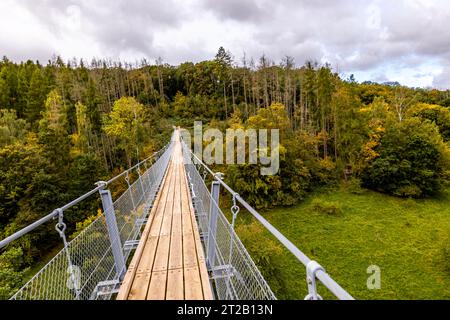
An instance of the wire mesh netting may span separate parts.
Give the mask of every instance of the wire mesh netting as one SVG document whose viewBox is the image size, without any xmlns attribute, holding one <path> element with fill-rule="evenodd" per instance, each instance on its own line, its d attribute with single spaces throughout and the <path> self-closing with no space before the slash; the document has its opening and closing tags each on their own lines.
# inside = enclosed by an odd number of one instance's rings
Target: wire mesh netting
<svg viewBox="0 0 450 320">
<path fill-rule="evenodd" d="M 152 205 L 157 193 L 169 161 L 173 144 L 171 142 L 163 151 L 154 164 L 133 183 L 129 185 L 128 189 L 113 203 L 114 213 L 117 223 L 119 235 L 118 239 L 110 240 L 106 218 L 108 212 L 104 212 L 78 235 L 72 240 L 47 264 L 10 299 L 20 300 L 36 300 L 109 299 L 112 295 L 120 277 L 125 270 L 118 270 L 114 259 L 113 246 L 120 246 L 126 262 L 132 250 L 124 250 L 124 244 L 139 238 L 143 219 L 145 219 Z"/>
<path fill-rule="evenodd" d="M 184 159 L 186 170 L 190 184 L 191 193 L 204 248 L 209 262 L 209 267 L 214 286 L 216 298 L 223 300 L 269 300 L 276 299 L 272 291 L 255 264 L 229 222 L 218 205 L 213 199 L 205 183 L 205 175 L 200 174 L 197 168 L 201 166 L 195 160 L 191 158 L 190 150 L 183 144 Z M 215 223 L 215 232 L 210 232 L 211 220 L 213 210 L 217 213 L 217 219 Z M 213 246 L 215 254 L 211 258 L 207 249 Z"/>
</svg>

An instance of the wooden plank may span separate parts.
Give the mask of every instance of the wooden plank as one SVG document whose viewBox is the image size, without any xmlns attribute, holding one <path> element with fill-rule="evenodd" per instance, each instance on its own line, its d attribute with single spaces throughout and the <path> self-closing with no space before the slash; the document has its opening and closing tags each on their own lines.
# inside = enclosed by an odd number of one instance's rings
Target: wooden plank
<svg viewBox="0 0 450 320">
<path fill-rule="evenodd" d="M 176 183 L 180 179 L 177 177 L 176 166 L 174 162 L 171 168 L 174 176 L 171 182 L 168 190 L 168 194 L 163 212 L 162 222 L 157 246 L 155 259 L 152 270 L 152 275 L 150 281 L 149 290 L 159 290 L 164 292 L 149 292 L 148 300 L 154 297 L 157 299 L 164 299 L 166 288 L 167 274 L 169 259 L 172 217 L 174 198 L 174 191 Z M 165 276 L 164 281 L 162 280 L 164 274 Z"/>
<path fill-rule="evenodd" d="M 192 225 L 191 214 L 189 207 L 189 200 L 187 196 L 187 189 L 185 184 L 183 184 L 182 197 L 182 204 L 181 208 L 182 212 L 182 217 L 183 239 L 183 246 L 184 268 L 190 268 L 198 266 L 196 254 L 195 244 Z"/>
<path fill-rule="evenodd" d="M 171 186 L 168 192 L 169 192 L 168 198 L 163 212 L 163 216 L 162 223 L 160 231 L 159 236 L 170 236 L 171 232 L 172 219 L 173 205 L 174 201 L 173 200 L 174 192 L 175 180 L 171 185 Z"/>
<path fill-rule="evenodd" d="M 163 222 L 164 215 L 164 211 L 166 206 L 167 197 L 169 194 L 169 188 L 168 190 L 164 190 L 165 196 L 164 204 L 160 205 L 158 208 L 154 219 L 149 232 L 149 236 L 154 236 L 158 237 L 160 235 L 162 222 Z"/>
<path fill-rule="evenodd" d="M 141 274 L 136 274 L 133 281 L 131 289 L 128 295 L 127 300 L 145 300 L 147 295 L 148 286 L 147 284 L 149 283 L 151 275 L 150 273 L 139 273 Z"/>
<path fill-rule="evenodd" d="M 206 266 L 206 261 L 202 244 L 201 243 L 200 236 L 197 223 L 195 218 L 195 214 L 193 206 L 192 201 L 189 194 L 187 177 L 185 175 L 185 179 L 181 182 L 185 186 L 184 190 L 184 194 L 189 198 L 188 205 L 192 224 L 195 243 L 200 276 L 201 280 L 203 295 L 204 300 L 212 300 L 213 296 L 210 282 L 208 272 Z"/>
<path fill-rule="evenodd" d="M 151 226 L 150 227 L 149 236 L 159 236 L 161 229 L 161 224 L 163 220 L 164 212 L 167 204 L 167 200 L 170 195 L 170 186 L 174 183 L 175 175 L 173 171 L 173 158 L 172 158 L 169 165 L 168 170 L 170 173 L 170 179 L 167 179 L 164 186 L 160 192 L 162 195 L 162 199 L 156 211 L 155 217 Z"/>
<path fill-rule="evenodd" d="M 157 213 L 158 209 L 163 203 L 164 205 L 166 194 L 167 196 L 167 191 L 169 183 L 173 176 L 172 172 L 170 168 L 172 164 L 172 159 L 169 159 L 168 168 L 162 180 L 160 189 L 157 195 L 151 210 L 148 221 L 143 231 L 143 233 L 141 239 L 144 239 L 145 234 L 145 238 L 149 235 L 152 224 L 153 226 L 153 221 Z"/>
<path fill-rule="evenodd" d="M 183 230 L 183 263 L 185 287 L 185 298 L 191 300 L 203 299 L 203 295 L 201 282 L 195 245 L 195 242 L 190 214 L 188 197 L 184 196 L 182 198 L 182 208 Z M 184 188 L 182 194 L 185 195 L 188 189 Z"/>
<path fill-rule="evenodd" d="M 158 242 L 156 254 L 153 266 L 152 272 L 163 271 L 168 269 L 168 259 L 169 255 L 170 239 L 170 235 L 160 236 Z"/>
<path fill-rule="evenodd" d="M 171 169 L 173 176 L 168 187 L 167 192 L 166 202 L 164 207 L 161 211 L 162 216 L 162 223 L 161 228 L 159 232 L 159 236 L 166 235 L 170 235 L 172 219 L 173 206 L 174 200 L 174 189 L 178 179 L 177 174 L 175 168 L 176 167 L 174 163 L 172 163 Z"/>
<path fill-rule="evenodd" d="M 167 282 L 167 288 L 166 299 L 171 300 L 180 300 L 184 298 L 184 285 L 183 262 L 182 239 L 181 203 L 180 190 L 181 192 L 181 165 L 175 161 L 177 178 L 174 190 L 174 203 L 172 216 L 171 242 L 170 247 L 169 268 Z"/>
<path fill-rule="evenodd" d="M 183 267 L 183 248 L 181 230 L 179 234 L 172 234 L 172 236 L 170 246 L 170 255 L 168 269 L 178 269 Z"/>
<path fill-rule="evenodd" d="M 147 300 L 164 300 L 166 291 L 165 292 L 167 277 L 167 270 L 164 271 L 154 272 L 151 275 L 151 279 L 150 284 L 147 295 Z"/>
<path fill-rule="evenodd" d="M 184 277 L 182 268 L 178 268 L 180 269 L 173 269 L 168 271 L 166 300 L 182 300 L 184 297 L 184 284 L 183 277 Z"/>
<path fill-rule="evenodd" d="M 142 238 L 125 278 L 119 294 L 120 298 L 139 299 L 173 299 L 177 300 L 186 299 L 212 299 L 212 294 L 207 271 L 203 249 L 200 238 L 188 187 L 182 155 L 181 145 L 178 140 L 174 146 L 173 153 L 171 157 L 168 170 L 164 178 L 162 187 L 157 196 L 148 222 L 145 227 Z"/>
<path fill-rule="evenodd" d="M 185 284 L 185 299 L 188 300 L 201 300 L 203 299 L 203 295 L 201 282 L 199 274 L 199 270 L 197 266 L 192 268 L 185 268 L 184 270 Z"/>
<path fill-rule="evenodd" d="M 176 234 L 179 233 L 181 234 L 182 232 L 181 207 L 181 201 L 179 197 L 175 202 L 177 205 L 178 206 L 174 207 L 173 214 L 172 229 L 172 233 Z M 178 193 L 180 192 L 179 190 Z"/>
<path fill-rule="evenodd" d="M 155 257 L 158 240 L 158 237 L 155 237 L 147 235 L 147 239 L 143 238 L 139 244 L 144 246 L 136 269 L 134 278 L 132 282 L 131 290 L 135 289 L 134 295 L 141 299 L 145 299 L 146 295 L 151 279 L 151 275 L 147 277 L 137 277 L 137 275 L 144 273 L 148 273 L 152 271 L 153 264 Z M 165 185 L 170 183 L 172 180 L 173 182 L 174 176 L 170 170 L 170 176 L 163 188 L 163 192 L 161 198 L 162 200 L 158 202 L 158 205 L 155 212 L 161 212 L 165 206 L 166 201 L 168 196 L 168 186 Z M 159 219 L 152 219 L 151 229 L 154 228 L 160 228 L 161 220 Z M 169 168 L 173 165 L 171 162 Z M 157 214 L 154 216 L 157 217 Z"/>
<path fill-rule="evenodd" d="M 181 208 L 181 199 L 180 195 L 181 187 L 181 166 L 177 164 L 177 171 L 176 169 L 178 175 L 176 187 L 174 190 L 175 193 L 174 198 L 174 204 L 172 217 L 171 241 L 170 246 L 169 269 L 177 269 L 183 267 L 183 260 L 182 237 L 182 231 Z"/>
<path fill-rule="evenodd" d="M 129 269 L 131 268 L 129 268 L 126 273 L 123 281 L 119 290 L 119 292 L 116 299 L 119 300 L 127 300 L 135 275 L 135 268 Z"/>
<path fill-rule="evenodd" d="M 149 232 L 151 226 L 158 207 L 159 206 L 164 195 L 162 191 L 165 187 L 167 181 L 171 179 L 172 174 L 169 169 L 165 174 L 162 180 L 161 184 L 162 188 L 156 197 L 152 208 L 148 217 L 148 221 L 144 229 L 141 239 L 144 239 L 144 241 L 140 241 L 135 253 L 129 266 L 119 291 L 117 298 L 117 300 L 123 300 L 127 299 L 133 283 L 136 271 L 136 268 L 138 265 L 144 250 L 145 246 L 145 241 L 147 239 Z M 168 166 L 171 164 L 170 160 Z"/>
<path fill-rule="evenodd" d="M 145 247 L 144 249 L 136 271 L 137 274 L 142 273 L 151 273 L 155 256 L 157 246 L 158 238 L 159 237 L 148 237 L 146 242 L 145 243 Z"/>
<path fill-rule="evenodd" d="M 147 238 L 142 237 L 140 244 L 144 244 L 144 249 L 142 252 L 140 260 L 138 264 L 137 271 L 139 273 L 147 272 L 151 272 L 157 245 L 158 237 L 154 236 L 150 236 L 148 231 Z M 170 174 L 170 178 L 164 186 L 163 185 L 161 196 L 160 198 L 165 198 L 161 201 L 159 201 L 157 206 L 155 209 L 156 211 L 160 211 L 164 209 L 166 199 L 168 195 L 167 190 L 168 192 L 168 186 L 172 180 L 173 176 L 172 171 Z M 152 221 L 151 227 L 155 229 L 161 228 L 160 227 L 161 220 L 158 219 L 157 221 Z M 150 230 L 150 225 L 148 224 L 149 228 Z"/>
<path fill-rule="evenodd" d="M 195 245 L 195 242 L 193 234 L 183 234 L 183 260 L 184 268 L 189 268 L 193 267 L 198 266 L 198 262 Z"/>
<path fill-rule="evenodd" d="M 186 195 L 186 191 L 185 189 L 182 193 L 182 223 L 183 235 L 185 235 L 192 234 L 193 230 L 192 228 L 191 215 L 189 208 L 189 201 Z"/>
<path fill-rule="evenodd" d="M 213 296 L 212 293 L 211 284 L 210 284 L 208 272 L 206 266 L 206 260 L 204 256 L 203 247 L 201 243 L 198 230 L 194 231 L 194 236 L 196 245 L 197 255 L 202 286 L 205 301 L 206 300 L 212 300 Z"/>
<path fill-rule="evenodd" d="M 202 285 L 205 300 L 210 300 L 213 298 L 211 286 L 208 273 L 206 266 L 206 259 L 205 259 L 203 247 L 201 242 L 199 233 L 196 221 L 195 222 L 195 217 L 193 213 L 193 207 L 191 206 L 192 215 L 191 215 L 194 232 L 193 231 L 196 248 L 197 257 Z"/>
</svg>

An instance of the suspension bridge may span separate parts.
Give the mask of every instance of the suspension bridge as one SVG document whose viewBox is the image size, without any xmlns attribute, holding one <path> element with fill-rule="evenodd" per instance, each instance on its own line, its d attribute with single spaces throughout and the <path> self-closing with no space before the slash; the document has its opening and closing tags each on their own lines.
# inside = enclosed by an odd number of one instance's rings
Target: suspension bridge
<svg viewBox="0 0 450 320">
<path fill-rule="evenodd" d="M 277 299 L 234 230 L 235 220 L 241 208 L 245 208 L 260 223 L 306 267 L 307 300 L 318 300 L 323 299 L 317 290 L 317 283 L 321 282 L 337 299 L 352 300 L 352 296 L 335 281 L 320 264 L 310 259 L 222 180 L 222 175 L 214 172 L 198 158 L 182 140 L 178 129 L 174 131 L 171 140 L 163 149 L 108 181 L 98 181 L 97 187 L 21 230 L 0 241 L 0 250 L 45 224 L 55 221 L 55 230 L 61 238 L 64 247 L 43 268 L 12 296 L 12 300 L 86 300 L 107 299 L 130 300 L 208 300 L 212 299 L 229 300 L 266 300 Z M 69 241 L 66 232 L 65 214 L 69 210 L 76 210 L 81 203 L 96 194 L 100 196 L 103 209 L 101 214 L 74 238 Z M 232 201 L 230 222 L 220 208 L 220 195 L 222 191 L 230 194 Z M 124 179 L 129 187 L 114 201 L 108 186 L 120 179 Z M 133 182 L 129 181 L 133 171 L 139 177 Z"/>
</svg>

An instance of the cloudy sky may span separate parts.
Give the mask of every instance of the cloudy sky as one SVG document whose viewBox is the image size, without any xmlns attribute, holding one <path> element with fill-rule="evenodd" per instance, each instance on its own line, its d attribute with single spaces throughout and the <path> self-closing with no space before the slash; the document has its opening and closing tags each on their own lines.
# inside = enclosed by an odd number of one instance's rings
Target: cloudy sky
<svg viewBox="0 0 450 320">
<path fill-rule="evenodd" d="M 66 59 L 74 57 L 89 59 L 104 57 L 132 61 L 139 60 L 144 57 L 151 61 L 161 56 L 165 62 L 176 64 L 186 61 L 199 61 L 212 58 L 220 45 L 231 51 L 238 63 L 245 52 L 247 57 L 259 57 L 264 53 L 277 63 L 286 55 L 293 56 L 298 65 L 309 59 L 330 63 L 344 78 L 353 73 L 358 81 L 398 81 L 406 85 L 427 87 L 450 88 L 450 0 L 219 0 L 0 0 L 0 54 L 16 61 L 31 59 L 45 62 L 56 53 Z"/>
</svg>

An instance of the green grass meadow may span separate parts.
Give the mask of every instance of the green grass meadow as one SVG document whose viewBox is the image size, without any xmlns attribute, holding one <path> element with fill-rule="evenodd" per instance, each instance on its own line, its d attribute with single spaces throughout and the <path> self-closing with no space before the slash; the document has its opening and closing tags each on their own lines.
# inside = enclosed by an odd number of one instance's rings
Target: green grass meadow
<svg viewBox="0 0 450 320">
<path fill-rule="evenodd" d="M 450 189 L 435 198 L 421 200 L 401 199 L 366 190 L 359 194 L 354 194 L 344 189 L 340 189 L 313 193 L 298 206 L 274 209 L 264 213 L 265 217 L 301 250 L 311 258 L 319 262 L 336 281 L 357 299 L 450 299 Z M 261 228 L 259 237 L 252 230 L 252 220 L 247 213 L 242 212 L 238 220 L 238 233 L 251 254 L 263 259 L 255 259 L 258 265 L 265 259 L 271 262 L 261 267 L 263 273 L 277 297 L 281 299 L 303 299 L 307 292 L 304 267 L 289 253 L 278 244 L 274 238 Z M 378 265 L 381 270 L 381 288 L 376 290 L 368 290 L 367 285 L 368 274 L 366 269 L 371 265 Z M 340 207 L 340 212 L 331 214 L 317 210 L 316 202 L 335 203 Z M 319 287 L 320 294 L 325 298 L 334 298 L 325 287 Z"/>
</svg>

